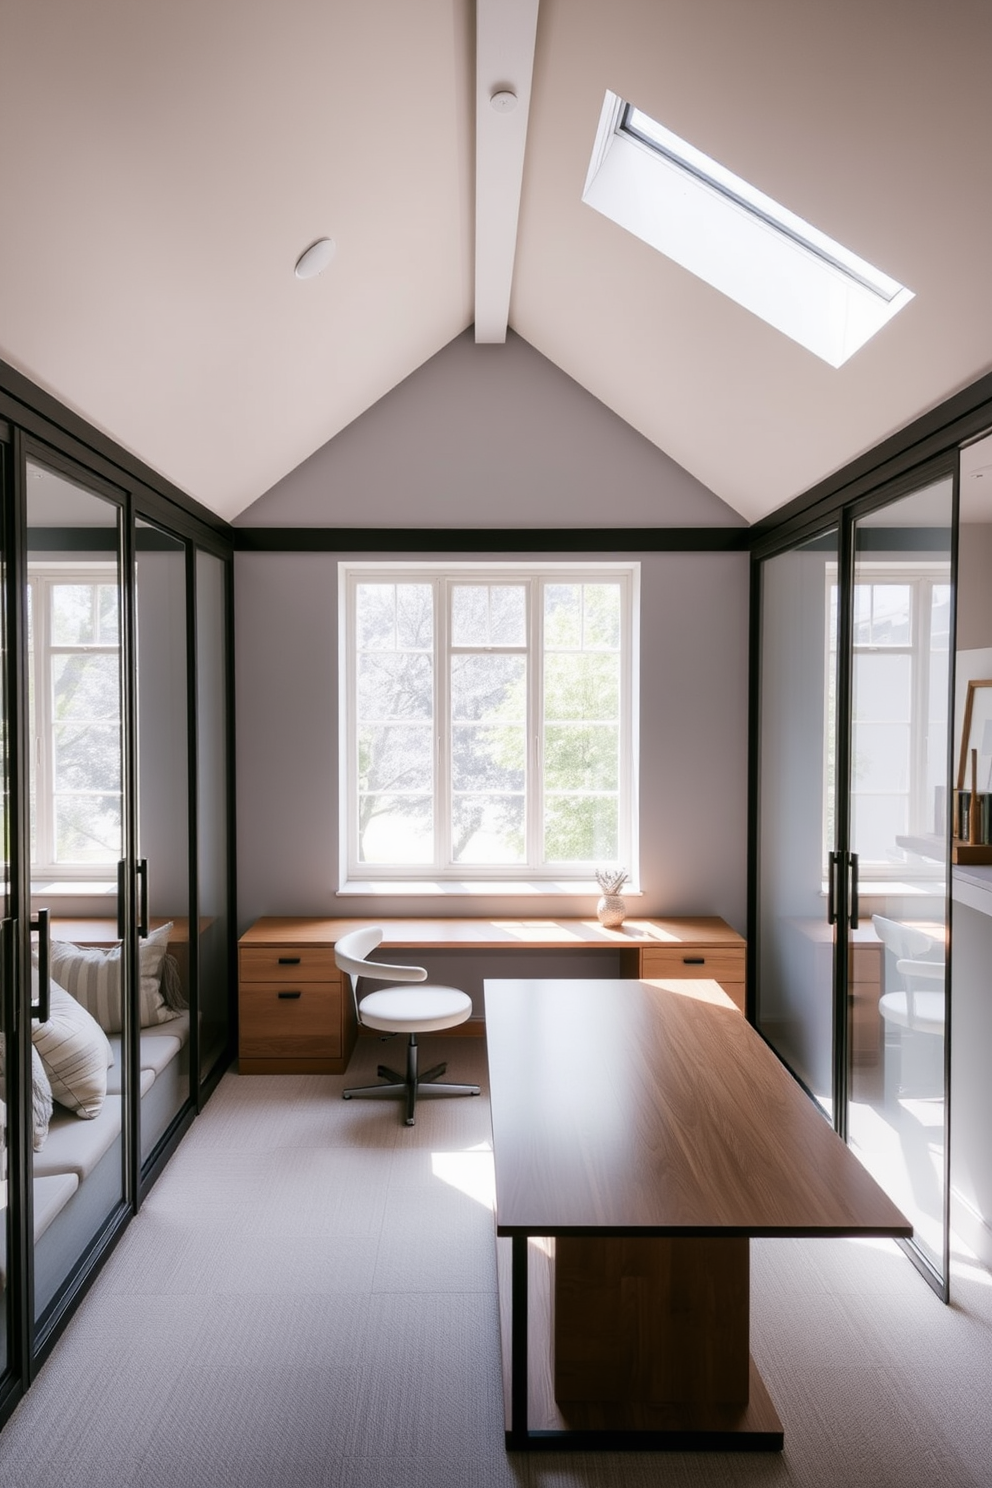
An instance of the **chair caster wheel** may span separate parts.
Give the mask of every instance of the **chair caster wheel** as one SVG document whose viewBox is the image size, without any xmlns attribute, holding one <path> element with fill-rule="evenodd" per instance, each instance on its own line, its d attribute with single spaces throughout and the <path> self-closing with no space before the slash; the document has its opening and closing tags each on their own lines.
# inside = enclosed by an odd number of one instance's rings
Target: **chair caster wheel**
<svg viewBox="0 0 992 1488">
<path fill-rule="evenodd" d="M 350 1092 L 345 1091 L 347 1092 L 343 1092 L 343 1099 L 350 1100 L 351 1096 Z"/>
<path fill-rule="evenodd" d="M 405 1123 L 408 1126 L 413 1126 L 415 1123 L 415 1119 L 412 1117 L 407 1117 Z"/>
</svg>

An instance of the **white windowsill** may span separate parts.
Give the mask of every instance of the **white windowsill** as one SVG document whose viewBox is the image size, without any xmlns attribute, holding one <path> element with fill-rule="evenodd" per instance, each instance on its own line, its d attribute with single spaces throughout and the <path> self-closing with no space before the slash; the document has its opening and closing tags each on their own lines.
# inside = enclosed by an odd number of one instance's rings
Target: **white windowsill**
<svg viewBox="0 0 992 1488">
<path fill-rule="evenodd" d="M 491 898 L 496 897 L 600 897 L 602 892 L 596 881 L 521 880 L 517 881 L 447 880 L 378 880 L 348 880 L 336 891 L 336 895 L 448 897 L 470 896 Z M 625 885 L 620 893 L 623 898 L 642 897 L 642 890 Z"/>
<path fill-rule="evenodd" d="M 32 896 L 59 897 L 117 897 L 118 887 L 115 880 L 96 879 L 88 880 L 39 879 L 32 881 L 31 888 Z"/>
</svg>

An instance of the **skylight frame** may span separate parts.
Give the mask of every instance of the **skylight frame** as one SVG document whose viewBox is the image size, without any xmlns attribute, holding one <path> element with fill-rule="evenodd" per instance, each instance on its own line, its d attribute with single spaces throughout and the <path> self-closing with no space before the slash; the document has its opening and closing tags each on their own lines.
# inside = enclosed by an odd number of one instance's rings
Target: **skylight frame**
<svg viewBox="0 0 992 1488">
<path fill-rule="evenodd" d="M 838 368 L 914 297 L 913 292 L 608 90 L 605 98 L 582 200 L 832 365 Z"/>
</svg>

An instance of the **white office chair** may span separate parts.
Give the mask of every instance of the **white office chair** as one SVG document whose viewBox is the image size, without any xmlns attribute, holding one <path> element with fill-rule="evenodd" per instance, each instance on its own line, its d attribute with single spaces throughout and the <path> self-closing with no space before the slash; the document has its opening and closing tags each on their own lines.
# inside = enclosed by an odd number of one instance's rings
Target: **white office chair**
<svg viewBox="0 0 992 1488">
<path fill-rule="evenodd" d="M 425 983 L 428 973 L 424 968 L 371 962 L 366 958 L 380 944 L 384 933 L 381 927 L 367 927 L 344 934 L 335 945 L 335 962 L 347 974 L 359 1024 L 386 1033 L 409 1033 L 405 1076 L 380 1064 L 376 1073 L 389 1083 L 346 1089 L 343 1098 L 401 1097 L 406 1099 L 406 1125 L 414 1125 L 417 1095 L 479 1095 L 480 1086 L 442 1082 L 438 1078 L 447 1070 L 444 1062 L 419 1075 L 417 1033 L 442 1030 L 462 1024 L 471 1015 L 471 999 L 463 991 L 439 985 L 420 986 L 415 991 L 393 986 L 370 993 L 359 1001 L 357 993 L 359 977 L 408 983 Z"/>
<path fill-rule="evenodd" d="M 905 1036 L 925 1035 L 944 1037 L 946 1011 L 944 986 L 946 969 L 943 948 L 934 938 L 916 927 L 889 920 L 876 914 L 872 916 L 873 925 L 882 943 L 895 956 L 895 968 L 903 983 L 902 988 L 884 991 L 879 1001 L 879 1012 L 889 1029 L 895 1030 L 901 1047 Z M 936 1073 L 926 1068 L 934 1062 L 923 1057 L 916 1079 L 909 1078 L 903 1049 L 900 1089 L 907 1094 L 923 1094 L 938 1083 Z"/>
</svg>

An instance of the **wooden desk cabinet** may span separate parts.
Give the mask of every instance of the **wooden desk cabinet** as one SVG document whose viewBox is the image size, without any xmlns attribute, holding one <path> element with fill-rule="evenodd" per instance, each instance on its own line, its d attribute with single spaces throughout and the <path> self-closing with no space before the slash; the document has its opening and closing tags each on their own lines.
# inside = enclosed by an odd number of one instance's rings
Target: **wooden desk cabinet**
<svg viewBox="0 0 992 1488">
<path fill-rule="evenodd" d="M 495 919 L 391 919 L 386 921 L 274 917 L 257 920 L 239 942 L 239 1067 L 242 1073 L 343 1073 L 358 1034 L 349 991 L 334 962 L 333 945 L 346 932 L 378 922 L 386 929 L 381 948 L 410 951 L 442 949 L 510 951 L 542 949 L 617 950 L 621 975 L 640 979 L 701 978 L 717 981 L 739 1009 L 744 1012 L 745 976 L 745 941 L 720 918 L 630 920 L 616 930 L 603 927 L 595 920 Z M 502 961 L 508 975 L 513 961 Z"/>
<path fill-rule="evenodd" d="M 326 922 L 308 921 L 261 920 L 247 932 L 239 944 L 239 1070 L 246 1074 L 279 1073 L 344 1073 L 354 1045 L 356 1030 L 350 995 L 334 962 L 333 942 L 326 939 Z M 324 925 L 323 939 L 313 942 L 313 925 Z"/>
</svg>

